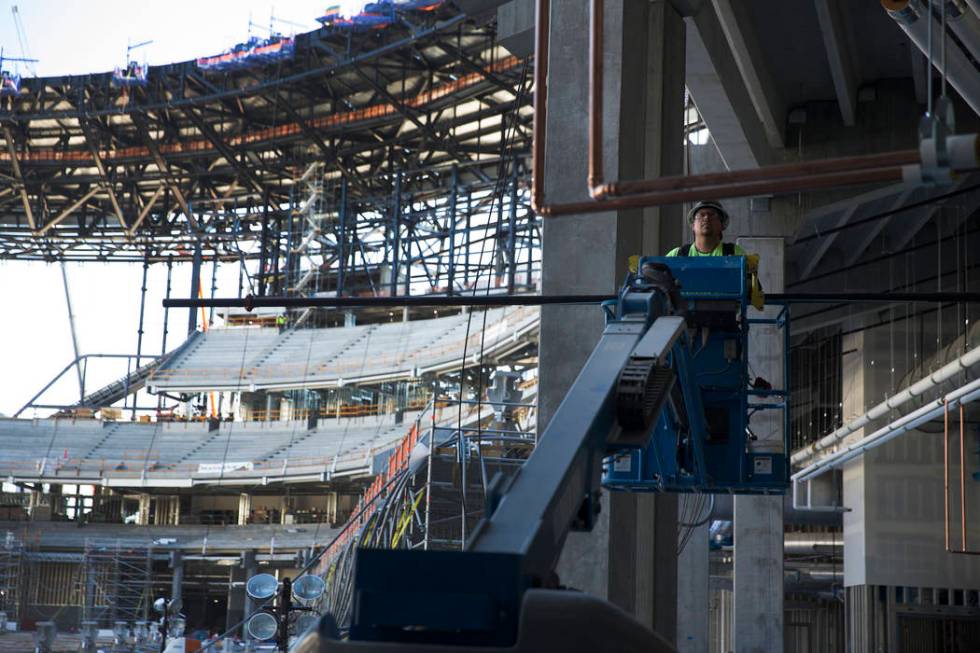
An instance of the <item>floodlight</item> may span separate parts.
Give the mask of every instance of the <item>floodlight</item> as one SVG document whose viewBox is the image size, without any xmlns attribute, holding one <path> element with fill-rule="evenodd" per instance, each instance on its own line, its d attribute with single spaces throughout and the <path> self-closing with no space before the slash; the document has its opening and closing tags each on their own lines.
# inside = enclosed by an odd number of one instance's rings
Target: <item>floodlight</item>
<svg viewBox="0 0 980 653">
<path fill-rule="evenodd" d="M 124 644 L 129 636 L 129 624 L 125 621 L 116 621 L 113 628 L 114 642 L 116 644 Z"/>
<path fill-rule="evenodd" d="M 246 632 L 253 638 L 257 640 L 269 640 L 276 636 L 278 629 L 278 623 L 276 619 L 273 615 L 266 612 L 258 612 L 250 617 L 246 625 Z"/>
<path fill-rule="evenodd" d="M 186 620 L 181 617 L 174 617 L 169 619 L 168 628 L 169 626 L 169 636 L 178 638 L 183 636 L 186 630 Z"/>
<path fill-rule="evenodd" d="M 307 613 L 301 615 L 295 620 L 294 629 L 295 635 L 299 636 L 315 628 L 319 620 L 318 615 Z"/>
<path fill-rule="evenodd" d="M 175 598 L 168 601 L 162 597 L 155 600 L 153 604 L 153 607 L 156 612 L 162 614 L 166 612 L 172 615 L 178 614 L 182 606 L 181 598 Z"/>
<path fill-rule="evenodd" d="M 264 600 L 274 596 L 278 588 L 278 581 L 272 574 L 264 573 L 252 577 L 247 581 L 246 588 L 247 594 L 251 597 L 258 600 Z"/>
<path fill-rule="evenodd" d="M 295 598 L 304 601 L 312 601 L 320 597 L 325 590 L 325 581 L 319 576 L 307 574 L 295 580 L 292 584 L 292 591 Z"/>
</svg>

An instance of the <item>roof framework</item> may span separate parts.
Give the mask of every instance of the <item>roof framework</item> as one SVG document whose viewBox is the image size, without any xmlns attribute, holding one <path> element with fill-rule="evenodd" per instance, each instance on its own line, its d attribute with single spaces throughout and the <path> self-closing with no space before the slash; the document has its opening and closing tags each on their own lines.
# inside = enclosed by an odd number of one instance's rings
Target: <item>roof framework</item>
<svg viewBox="0 0 980 653">
<path fill-rule="evenodd" d="M 318 265 L 353 266 L 360 248 L 361 264 L 370 258 L 364 245 L 385 237 L 367 249 L 393 254 L 397 240 L 409 265 L 455 247 L 432 247 L 433 232 L 444 241 L 473 216 L 457 214 L 458 202 L 449 195 L 508 196 L 522 206 L 511 229 L 533 238 L 533 218 L 525 207 L 522 159 L 529 150 L 531 113 L 528 64 L 495 45 L 495 25 L 445 8 L 435 13 L 407 13 L 388 29 L 358 32 L 329 27 L 297 36 L 294 58 L 234 71 L 201 71 L 193 61 L 152 67 L 145 87 L 115 88 L 110 73 L 24 80 L 19 95 L 5 99 L 0 116 L 0 257 L 32 260 L 175 261 L 214 256 L 227 260 L 261 260 L 265 276 L 274 261 L 300 275 L 293 238 L 304 232 L 292 218 L 305 199 L 301 177 L 314 165 L 332 209 L 334 237 L 319 240 L 330 251 Z M 414 234 L 426 236 L 412 254 Z M 433 228 L 416 228 L 428 219 Z"/>
</svg>

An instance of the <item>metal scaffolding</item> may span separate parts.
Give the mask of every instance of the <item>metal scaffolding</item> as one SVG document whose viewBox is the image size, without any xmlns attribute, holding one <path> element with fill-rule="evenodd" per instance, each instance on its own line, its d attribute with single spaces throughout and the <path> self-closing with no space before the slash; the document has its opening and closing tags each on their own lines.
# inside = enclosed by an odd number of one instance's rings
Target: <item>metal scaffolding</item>
<svg viewBox="0 0 980 653">
<path fill-rule="evenodd" d="M 0 259 L 163 262 L 218 257 L 224 262 L 261 259 L 263 273 L 281 274 L 290 249 L 297 249 L 307 228 L 294 229 L 295 211 L 307 189 L 300 175 L 313 166 L 335 194 L 344 186 L 347 202 L 361 206 L 383 196 L 389 198 L 394 178 L 403 173 L 403 191 L 418 198 L 424 193 L 448 195 L 450 185 L 491 184 L 500 176 L 501 162 L 529 155 L 531 108 L 529 63 L 498 46 L 492 15 L 466 16 L 448 4 L 436 11 L 417 13 L 380 31 L 354 36 L 343 30 L 324 29 L 296 36 L 294 57 L 276 63 L 214 73 L 200 69 L 194 61 L 151 67 L 147 85 L 129 89 L 123 105 L 107 74 L 24 80 L 22 92 L 1 109 L 0 168 L 13 184 L 0 192 Z M 368 247 L 361 228 L 344 219 L 338 261 Z"/>
<path fill-rule="evenodd" d="M 391 455 L 385 471 L 377 476 L 341 533 L 321 559 L 316 571 L 327 581 L 327 591 L 322 598 L 320 608 L 333 614 L 342 630 L 349 624 L 352 608 L 352 583 L 357 548 L 399 548 L 461 550 L 468 534 L 483 516 L 488 484 L 497 474 L 514 475 L 534 448 L 534 403 L 522 402 L 521 391 L 516 387 L 517 375 L 512 373 L 502 392 L 500 382 L 491 388 L 490 399 L 481 401 L 440 398 L 432 401 L 417 419 L 408 436 Z M 459 419 L 455 425 L 446 425 L 446 415 L 456 415 L 471 409 L 476 411 L 475 419 Z M 488 417 L 484 411 L 493 409 Z"/>
<path fill-rule="evenodd" d="M 0 546 L 0 612 L 6 613 L 6 621 L 19 621 L 21 609 L 21 583 L 23 575 L 24 555 L 24 544 L 12 531 L 6 531 Z M 6 627 L 1 622 L 0 628 Z"/>
<path fill-rule="evenodd" d="M 109 540 L 86 538 L 84 554 L 78 581 L 81 585 L 78 595 L 83 598 L 81 621 L 98 621 L 103 627 L 111 627 L 116 620 L 130 622 L 148 619 L 152 600 L 152 543 L 144 541 L 113 539 Z"/>
</svg>

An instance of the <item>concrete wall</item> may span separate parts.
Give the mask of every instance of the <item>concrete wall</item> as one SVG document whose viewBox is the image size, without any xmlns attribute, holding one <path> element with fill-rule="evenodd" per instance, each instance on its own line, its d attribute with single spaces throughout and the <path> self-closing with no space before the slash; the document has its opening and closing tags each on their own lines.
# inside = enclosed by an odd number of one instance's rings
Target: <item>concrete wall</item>
<svg viewBox="0 0 980 653">
<path fill-rule="evenodd" d="M 852 510 L 844 516 L 845 552 L 845 584 L 937 587 L 967 589 L 980 588 L 980 557 L 945 552 L 944 516 L 943 425 L 940 419 L 896 439 L 846 466 L 844 474 L 844 502 Z M 890 395 L 904 374 L 910 358 L 904 354 L 906 337 L 913 336 L 919 341 L 936 343 L 936 328 L 932 319 L 905 327 L 904 323 L 869 330 L 846 337 L 844 351 L 855 350 L 845 358 L 845 416 L 856 415 Z M 978 469 L 976 421 L 966 427 L 966 492 L 968 496 L 968 517 L 967 546 L 980 550 L 980 504 L 977 500 L 980 484 L 971 477 Z M 959 462 L 958 425 L 953 414 L 951 421 L 951 499 L 953 546 L 960 546 L 958 466 Z M 907 405 L 865 430 L 865 434 L 912 409 Z M 976 419 L 977 407 L 971 407 L 966 419 Z"/>
</svg>

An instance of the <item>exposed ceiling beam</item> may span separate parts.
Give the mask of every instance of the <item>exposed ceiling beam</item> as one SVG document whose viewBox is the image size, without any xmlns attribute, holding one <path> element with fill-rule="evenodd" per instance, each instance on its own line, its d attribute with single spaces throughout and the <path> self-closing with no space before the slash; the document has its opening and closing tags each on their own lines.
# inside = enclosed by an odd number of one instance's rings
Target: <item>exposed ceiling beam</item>
<svg viewBox="0 0 980 653">
<path fill-rule="evenodd" d="M 166 184 L 161 183 L 157 188 L 151 197 L 144 206 L 132 226 L 128 231 L 128 235 L 131 239 L 135 234 L 135 233 L 166 188 Z"/>
<path fill-rule="evenodd" d="M 99 192 L 100 186 L 94 186 L 83 196 L 66 208 L 53 219 L 46 224 L 39 230 L 34 235 L 40 237 L 44 236 L 48 231 L 67 218 L 76 210 L 97 193 Z"/>
<path fill-rule="evenodd" d="M 892 222 L 897 217 L 893 215 L 874 222 L 864 228 L 863 232 L 859 234 L 852 234 L 847 240 L 847 251 L 849 252 L 844 261 L 845 266 L 853 265 L 862 257 L 871 244 Z M 909 203 L 917 190 L 913 188 L 906 188 L 899 193 L 885 210 L 893 211 L 902 207 Z M 903 221 L 903 229 L 905 229 L 904 224 L 907 220 Z"/>
<path fill-rule="evenodd" d="M 758 41 L 750 22 L 744 14 L 744 5 L 727 0 L 711 0 L 734 59 L 763 128 L 770 147 L 779 148 L 784 147 L 784 127 L 786 111 L 758 45 Z"/>
<path fill-rule="evenodd" d="M 99 152 L 98 146 L 91 132 L 89 125 L 83 119 L 79 119 L 79 125 L 82 131 L 87 144 L 92 155 L 97 169 L 101 178 L 101 184 L 103 188 L 107 193 L 114 212 L 122 228 L 127 230 L 127 225 L 117 198 Z"/>
<path fill-rule="evenodd" d="M 15 178 L 17 182 L 19 191 L 29 226 L 32 231 L 36 230 L 36 224 L 19 163 L 13 138 L 9 128 L 5 124 L 2 129 L 5 137 L 7 148 L 11 158 L 11 162 Z"/>
<path fill-rule="evenodd" d="M 844 124 L 848 126 L 854 126 L 856 117 L 858 76 L 856 70 L 856 61 L 853 56 L 847 30 L 847 25 L 843 19 L 839 0 L 814 0 L 815 6 L 841 114 Z"/>
<path fill-rule="evenodd" d="M 174 194 L 178 204 L 185 215 L 192 229 L 197 230 L 198 224 L 187 203 L 185 197 L 166 162 L 163 158 L 155 141 L 150 134 L 144 117 L 136 113 L 132 113 L 131 118 L 141 137 L 146 144 L 158 168 Z"/>
<path fill-rule="evenodd" d="M 939 200 L 935 204 L 923 207 L 929 211 L 917 213 L 910 219 L 903 221 L 900 229 L 893 229 L 887 232 L 887 246 L 893 251 L 901 250 L 908 246 L 919 232 L 940 212 L 951 224 L 958 224 L 972 216 L 980 207 L 980 190 L 974 190 L 951 199 Z M 977 183 L 980 179 L 980 175 L 973 174 L 960 176 L 952 187 L 944 188 L 942 192 L 947 193 L 955 191 Z M 889 220 L 895 217 L 891 216 Z"/>
<path fill-rule="evenodd" d="M 726 167 L 731 170 L 756 168 L 773 162 L 772 152 L 739 72 L 732 58 L 718 18 L 710 4 L 705 4 L 693 18 L 686 18 L 686 85 L 697 108 Z"/>
<path fill-rule="evenodd" d="M 249 169 L 239 161 L 236 153 L 221 137 L 194 109 L 186 107 L 184 113 L 198 129 L 214 146 L 241 178 L 257 192 L 264 192 L 264 187 L 255 177 Z"/>
</svg>

